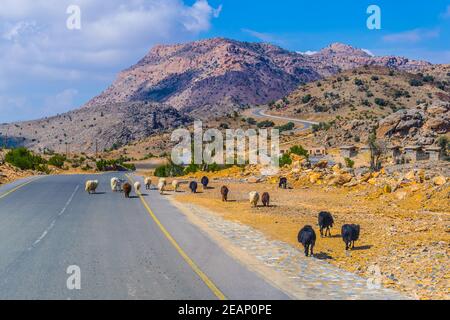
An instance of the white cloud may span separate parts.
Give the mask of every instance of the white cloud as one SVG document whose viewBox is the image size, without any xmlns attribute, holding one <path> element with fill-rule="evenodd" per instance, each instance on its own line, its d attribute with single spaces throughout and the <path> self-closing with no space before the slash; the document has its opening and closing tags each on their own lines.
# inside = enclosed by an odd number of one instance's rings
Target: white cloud
<svg viewBox="0 0 450 320">
<path fill-rule="evenodd" d="M 301 54 L 310 56 L 318 53 L 318 51 L 312 51 L 308 50 L 304 52 L 297 52 Z"/>
<path fill-rule="evenodd" d="M 369 55 L 369 56 L 373 57 L 376 55 L 374 54 L 369 50 L 367 49 L 361 49 L 361 50 Z"/>
<path fill-rule="evenodd" d="M 266 42 L 277 42 L 277 39 L 273 35 L 268 33 L 264 33 L 256 31 L 249 29 L 245 29 L 245 28 L 241 30 L 241 31 L 248 34 L 253 37 L 261 41 Z"/>
<path fill-rule="evenodd" d="M 112 81 L 111 76 L 139 60 L 156 43 L 169 43 L 194 40 L 200 33 L 208 31 L 211 27 L 212 20 L 219 17 L 223 6 L 214 9 L 207 0 L 196 0 L 191 6 L 183 0 L 7 0 L 1 0 L 0 9 L 0 95 L 6 96 L 9 89 L 13 89 L 31 87 L 34 80 L 41 84 L 50 81 L 59 81 L 68 82 L 67 86 L 76 87 L 84 81 L 93 81 L 97 79 Z M 72 4 L 81 6 L 82 30 L 70 30 L 66 28 L 66 21 L 69 16 L 66 12 L 67 7 Z M 10 101 L 4 98 L 3 102 Z M 25 88 L 23 94 L 27 94 Z"/>
<path fill-rule="evenodd" d="M 429 30 L 425 29 L 415 29 L 413 30 L 391 34 L 384 36 L 383 39 L 386 42 L 396 42 L 411 43 L 415 43 L 430 39 L 438 38 L 440 34 L 440 30 L 438 29 Z"/>
</svg>

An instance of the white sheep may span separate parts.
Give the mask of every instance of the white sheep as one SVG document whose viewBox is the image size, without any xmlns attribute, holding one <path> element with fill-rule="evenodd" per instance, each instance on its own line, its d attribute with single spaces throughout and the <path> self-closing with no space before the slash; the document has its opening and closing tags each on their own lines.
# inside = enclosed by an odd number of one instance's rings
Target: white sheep
<svg viewBox="0 0 450 320">
<path fill-rule="evenodd" d="M 144 181 L 146 189 L 146 190 L 150 190 L 152 182 L 151 179 L 152 178 L 146 177 Z"/>
<path fill-rule="evenodd" d="M 167 184 L 166 179 L 160 179 L 158 185 L 158 189 L 161 195 L 164 193 L 164 188 L 165 190 L 166 184 Z"/>
<path fill-rule="evenodd" d="M 111 180 L 111 188 L 113 192 L 114 192 L 118 191 L 119 183 L 119 178 L 115 177 L 114 176 Z"/>
<path fill-rule="evenodd" d="M 94 193 L 95 193 L 97 188 L 99 184 L 99 181 L 97 180 L 87 180 L 85 186 L 85 191 L 89 193 L 89 194 Z"/>
<path fill-rule="evenodd" d="M 180 182 L 177 180 L 173 180 L 172 183 L 173 188 L 174 192 L 178 192 L 178 190 L 180 186 Z"/>
<path fill-rule="evenodd" d="M 255 191 L 251 192 L 250 191 L 249 196 L 250 204 L 254 206 L 252 207 L 257 207 L 260 197 L 259 193 Z"/>
<path fill-rule="evenodd" d="M 139 194 L 141 187 L 141 183 L 138 181 L 134 183 L 134 188 L 136 193 Z"/>
</svg>

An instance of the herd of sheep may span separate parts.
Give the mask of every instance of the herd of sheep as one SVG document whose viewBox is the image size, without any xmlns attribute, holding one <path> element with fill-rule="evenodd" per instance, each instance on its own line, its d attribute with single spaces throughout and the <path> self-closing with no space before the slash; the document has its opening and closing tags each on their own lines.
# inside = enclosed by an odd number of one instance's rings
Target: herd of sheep
<svg viewBox="0 0 450 320">
<path fill-rule="evenodd" d="M 306 225 L 300 231 L 298 235 L 298 242 L 302 244 L 304 248 L 305 256 L 314 256 L 314 248 L 316 241 L 316 234 L 312 226 Z M 344 242 L 346 250 L 353 249 L 355 242 L 359 239 L 360 231 L 360 226 L 353 224 L 344 224 L 341 229 L 341 235 Z M 111 179 L 111 188 L 113 192 L 123 192 L 126 198 L 130 198 L 130 195 L 133 188 L 139 196 L 141 188 L 141 182 L 135 182 L 133 186 L 125 180 L 123 180 L 115 177 Z M 318 219 L 318 225 L 320 229 L 320 233 L 321 237 L 331 237 L 331 229 L 334 224 L 333 216 L 328 212 L 319 212 Z M 270 207 L 270 193 L 264 192 L 261 197 L 257 191 L 253 191 L 249 193 L 249 199 L 250 203 L 253 207 L 257 207 L 260 199 L 264 207 Z M 91 194 L 95 193 L 99 184 L 99 180 L 87 180 L 85 187 L 85 191 Z M 158 182 L 157 188 L 162 196 L 166 190 L 167 182 L 165 178 L 161 178 Z M 222 186 L 220 190 L 222 201 L 227 202 L 230 189 L 226 186 Z M 189 182 L 189 188 L 192 193 L 197 193 L 198 185 L 196 181 Z M 200 182 L 204 190 L 208 189 L 209 181 L 208 177 L 203 177 Z M 287 189 L 287 179 L 283 177 L 279 179 L 279 188 Z M 152 184 L 151 178 L 144 178 L 145 189 L 150 191 Z M 178 192 L 181 182 L 173 179 L 172 184 L 173 191 Z"/>
</svg>

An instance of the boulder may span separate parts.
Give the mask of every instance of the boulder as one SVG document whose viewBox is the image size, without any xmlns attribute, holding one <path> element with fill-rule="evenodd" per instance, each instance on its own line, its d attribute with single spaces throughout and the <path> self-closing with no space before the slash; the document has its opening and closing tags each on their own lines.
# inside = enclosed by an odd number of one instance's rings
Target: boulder
<svg viewBox="0 0 450 320">
<path fill-rule="evenodd" d="M 315 164 L 314 167 L 314 168 L 318 168 L 323 169 L 327 168 L 328 164 L 328 161 L 326 160 L 321 160 Z"/>
<path fill-rule="evenodd" d="M 437 176 L 432 179 L 433 184 L 437 186 L 441 186 L 444 185 L 447 181 L 446 177 L 442 176 Z"/>
<path fill-rule="evenodd" d="M 422 110 L 416 109 L 412 109 L 408 110 L 401 110 L 388 116 L 379 123 L 379 127 L 377 131 L 378 136 L 391 136 L 396 135 L 405 136 L 409 134 L 411 129 L 417 128 L 421 128 L 425 121 L 425 116 Z"/>
<path fill-rule="evenodd" d="M 322 177 L 322 174 L 318 172 L 311 172 L 309 178 L 310 183 L 314 184 L 318 182 Z"/>
<path fill-rule="evenodd" d="M 349 174 L 337 174 L 339 175 L 335 175 L 329 182 L 328 185 L 333 186 L 341 186 L 346 184 L 350 182 L 353 178 L 353 176 Z"/>
</svg>

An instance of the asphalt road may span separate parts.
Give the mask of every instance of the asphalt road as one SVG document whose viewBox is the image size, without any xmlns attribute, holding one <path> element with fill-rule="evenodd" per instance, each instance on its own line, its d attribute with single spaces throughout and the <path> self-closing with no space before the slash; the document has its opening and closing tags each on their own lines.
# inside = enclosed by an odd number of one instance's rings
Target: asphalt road
<svg viewBox="0 0 450 320">
<path fill-rule="evenodd" d="M 299 132 L 302 131 L 307 131 L 314 125 L 319 123 L 315 122 L 304 120 L 286 117 L 267 114 L 264 109 L 258 108 L 260 109 L 254 109 L 252 113 L 255 117 L 262 118 L 268 118 L 280 120 L 284 120 L 287 122 L 292 122 L 296 124 L 301 124 L 302 126 L 303 127 L 297 129 L 295 130 Z"/>
<path fill-rule="evenodd" d="M 13 184 L 0 187 L 0 299 L 220 299 L 289 299 L 287 295 L 274 287 L 228 255 L 202 232 L 156 191 L 150 191 L 141 198 L 124 199 L 123 194 L 110 192 L 109 179 L 122 173 L 90 176 L 51 176 L 19 181 Z M 79 267 L 81 289 L 70 290 L 67 285 L 69 265 Z M 89 195 L 84 191 L 84 182 L 88 179 L 97 179 L 101 182 L 97 194 Z"/>
</svg>

